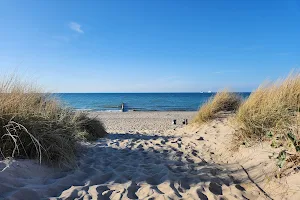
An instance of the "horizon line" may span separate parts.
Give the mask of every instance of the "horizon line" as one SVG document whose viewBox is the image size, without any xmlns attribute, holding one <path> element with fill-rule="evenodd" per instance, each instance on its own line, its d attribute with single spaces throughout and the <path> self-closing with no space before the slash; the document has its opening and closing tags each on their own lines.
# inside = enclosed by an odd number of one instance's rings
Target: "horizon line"
<svg viewBox="0 0 300 200">
<path fill-rule="evenodd" d="M 209 92 L 50 92 L 56 94 L 62 93 L 71 94 L 94 94 L 98 93 L 109 94 L 119 93 L 121 94 L 128 93 L 132 93 L 130 94 L 134 93 L 139 94 L 139 93 L 143 94 L 150 93 L 193 93 L 206 94 L 217 93 L 216 91 L 213 91 Z M 239 92 L 235 91 L 231 91 L 229 92 L 236 93 L 250 93 L 253 91 L 247 91 Z"/>
</svg>

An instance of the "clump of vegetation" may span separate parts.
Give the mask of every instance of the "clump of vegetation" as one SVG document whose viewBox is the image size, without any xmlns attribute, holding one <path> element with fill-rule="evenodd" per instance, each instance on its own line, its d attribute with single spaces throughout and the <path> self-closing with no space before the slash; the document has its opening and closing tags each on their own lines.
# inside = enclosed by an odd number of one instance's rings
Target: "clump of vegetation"
<svg viewBox="0 0 300 200">
<path fill-rule="evenodd" d="M 196 123 L 201 124 L 209 121 L 214 119 L 214 118 L 218 117 L 219 112 L 224 111 L 236 111 L 240 105 L 242 101 L 242 98 L 238 95 L 234 93 L 228 92 L 227 90 L 223 90 L 225 91 L 219 92 L 213 97 L 209 99 L 206 103 L 201 106 L 196 116 L 193 121 Z"/>
<path fill-rule="evenodd" d="M 285 80 L 280 80 L 274 83 L 265 84 L 259 87 L 256 91 L 252 92 L 248 99 L 241 105 L 236 114 L 236 120 L 242 130 L 237 133 L 244 137 L 256 139 L 265 139 L 268 134 L 277 135 L 282 134 L 286 135 L 292 131 L 296 135 L 294 128 L 298 128 L 294 126 L 297 124 L 297 115 L 299 114 L 300 96 L 300 73 L 289 75 Z"/>
<path fill-rule="evenodd" d="M 75 124 L 76 132 L 76 137 L 82 140 L 93 141 L 106 135 L 107 133 L 102 122 L 97 119 L 88 117 L 87 114 L 88 113 L 82 113 L 82 112 L 76 114 L 73 119 L 73 123 Z"/>
<path fill-rule="evenodd" d="M 297 154 L 293 154 L 293 157 L 299 157 L 300 145 L 300 77 L 300 73 L 291 73 L 287 78 L 266 84 L 262 85 L 255 91 L 249 97 L 239 108 L 236 115 L 235 120 L 240 128 L 236 133 L 236 135 L 239 141 L 246 141 L 248 142 L 260 140 L 271 140 L 271 146 L 275 148 L 284 147 L 282 148 L 292 150 Z M 279 156 L 280 160 L 278 167 L 282 168 L 284 161 L 290 159 L 283 150 Z"/>
<path fill-rule="evenodd" d="M 0 158 L 15 157 L 39 159 L 38 160 L 44 163 L 62 166 L 70 166 L 73 164 L 76 152 L 76 142 L 80 140 L 94 140 L 105 135 L 106 131 L 102 123 L 98 120 L 89 118 L 86 113 L 77 113 L 69 109 L 64 107 L 55 99 L 53 95 L 42 93 L 37 89 L 28 84 L 18 81 L 14 77 L 9 80 L 0 83 Z"/>
</svg>

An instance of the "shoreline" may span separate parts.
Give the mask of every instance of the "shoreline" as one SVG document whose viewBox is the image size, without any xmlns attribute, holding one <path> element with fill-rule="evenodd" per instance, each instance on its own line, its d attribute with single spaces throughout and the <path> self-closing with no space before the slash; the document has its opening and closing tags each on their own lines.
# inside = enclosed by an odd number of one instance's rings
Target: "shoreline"
<svg viewBox="0 0 300 200">
<path fill-rule="evenodd" d="M 121 113 L 136 112 L 143 112 L 147 113 L 152 112 L 196 112 L 199 110 L 130 110 L 126 111 L 118 110 L 100 110 L 84 109 L 75 109 L 75 111 L 85 111 L 93 113 L 96 112 L 102 113 L 103 112 L 105 113 L 110 112 L 114 113 L 117 112 L 115 113 L 123 112 Z"/>
<path fill-rule="evenodd" d="M 147 112 L 158 111 L 156 112 L 167 111 L 171 112 L 178 111 L 197 111 L 202 104 L 206 102 L 216 94 L 214 93 L 148 93 L 129 93 L 125 94 L 119 93 L 85 93 L 87 94 L 79 93 L 63 93 L 57 97 L 62 103 L 71 109 L 84 111 L 101 112 L 119 112 L 122 108 L 122 104 L 125 111 L 143 112 Z M 243 98 L 247 98 L 251 93 L 246 92 L 244 93 L 239 93 Z"/>
</svg>

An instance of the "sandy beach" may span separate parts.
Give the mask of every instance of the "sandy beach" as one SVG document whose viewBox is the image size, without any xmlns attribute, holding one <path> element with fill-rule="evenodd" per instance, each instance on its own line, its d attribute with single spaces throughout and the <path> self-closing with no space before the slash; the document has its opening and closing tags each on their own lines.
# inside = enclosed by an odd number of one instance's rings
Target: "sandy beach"
<svg viewBox="0 0 300 200">
<path fill-rule="evenodd" d="M 0 173 L 0 199 L 104 199 L 223 199 L 297 199 L 299 195 L 299 175 L 291 176 L 283 181 L 288 181 L 289 188 L 279 187 L 274 193 L 274 188 L 281 184 L 270 181 L 267 185 L 262 177 L 267 175 L 272 169 L 272 165 L 266 166 L 268 153 L 260 147 L 243 150 L 243 154 L 230 150 L 228 143 L 234 130 L 228 123 L 230 115 L 226 115 L 200 127 L 182 124 L 183 119 L 191 119 L 196 112 L 133 112 L 121 113 L 93 112 L 91 116 L 101 119 L 110 134 L 94 143 L 82 143 L 76 169 L 72 170 L 61 170 L 38 165 L 31 160 L 10 160 L 9 167 Z M 177 119 L 178 125 L 172 125 L 172 119 Z M 1 169 L 5 167 L 5 163 L 0 163 Z"/>
<path fill-rule="evenodd" d="M 131 111 L 133 112 L 91 112 L 90 116 L 95 117 L 101 120 L 104 124 L 106 128 L 109 133 L 119 132 L 123 133 L 130 132 L 137 132 L 158 133 L 162 133 L 167 130 L 182 127 L 183 123 L 182 123 L 184 119 L 188 119 L 189 123 L 197 112 L 188 111 L 182 112 L 174 111 L 166 112 L 168 111 L 153 112 L 155 111 L 143 112 L 137 112 Z M 176 125 L 171 124 L 175 118 L 176 122 Z"/>
</svg>

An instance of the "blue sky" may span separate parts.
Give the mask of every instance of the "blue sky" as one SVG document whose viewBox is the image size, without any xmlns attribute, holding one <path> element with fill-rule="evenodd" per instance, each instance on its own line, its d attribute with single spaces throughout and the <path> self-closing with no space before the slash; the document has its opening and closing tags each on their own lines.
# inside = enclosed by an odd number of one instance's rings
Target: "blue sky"
<svg viewBox="0 0 300 200">
<path fill-rule="evenodd" d="M 300 68 L 300 1 L 285 0 L 281 1 L 272 0 L 200 1 L 137 0 L 131 1 L 124 0 L 114 1 L 11 1 L 0 1 L 0 73 L 4 75 L 15 71 L 24 78 L 38 83 L 48 91 L 59 92 L 193 92 L 210 90 L 215 91 L 227 86 L 235 91 L 251 91 L 263 81 L 269 79 L 273 80 L 287 75 L 291 70 Z"/>
</svg>

